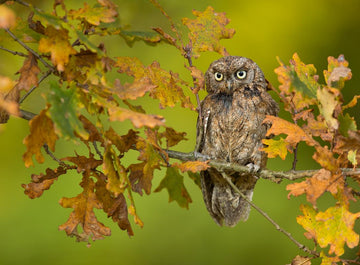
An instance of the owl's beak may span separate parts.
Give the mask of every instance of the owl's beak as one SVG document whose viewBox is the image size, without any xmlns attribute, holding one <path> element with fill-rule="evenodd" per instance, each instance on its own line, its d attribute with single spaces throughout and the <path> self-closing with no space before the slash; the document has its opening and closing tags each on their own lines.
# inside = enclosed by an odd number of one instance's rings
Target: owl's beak
<svg viewBox="0 0 360 265">
<path fill-rule="evenodd" d="M 227 87 L 230 92 L 232 90 L 232 86 L 233 82 L 230 80 L 228 80 L 227 83 Z"/>
</svg>

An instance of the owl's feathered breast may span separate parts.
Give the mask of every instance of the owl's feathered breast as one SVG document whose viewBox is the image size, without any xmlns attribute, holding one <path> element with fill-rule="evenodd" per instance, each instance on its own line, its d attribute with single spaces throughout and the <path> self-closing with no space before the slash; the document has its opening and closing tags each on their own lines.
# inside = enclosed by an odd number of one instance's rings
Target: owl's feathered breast
<svg viewBox="0 0 360 265">
<path fill-rule="evenodd" d="M 202 107 L 203 137 L 200 152 L 213 158 L 226 160 L 230 162 L 235 162 L 244 165 L 250 163 L 260 164 L 260 156 L 261 141 L 265 136 L 267 127 L 262 124 L 266 114 L 270 114 L 269 107 L 266 103 L 268 93 L 255 89 L 247 89 L 245 88 L 241 91 L 236 91 L 233 93 L 217 93 L 209 95 L 202 101 Z"/>
</svg>

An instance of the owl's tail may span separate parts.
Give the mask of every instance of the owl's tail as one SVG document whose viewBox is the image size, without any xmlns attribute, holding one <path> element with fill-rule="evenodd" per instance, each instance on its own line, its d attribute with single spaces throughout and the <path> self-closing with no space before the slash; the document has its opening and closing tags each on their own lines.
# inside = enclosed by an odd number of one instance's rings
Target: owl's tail
<svg viewBox="0 0 360 265">
<path fill-rule="evenodd" d="M 233 227 L 240 221 L 247 221 L 250 211 L 250 204 L 237 193 L 232 188 L 218 171 L 212 168 L 206 171 L 201 172 L 201 183 L 204 200 L 208 211 L 217 224 Z M 241 175 L 236 173 L 231 176 L 232 181 L 245 196 L 250 200 L 252 199 L 253 191 L 257 180 L 255 177 L 247 175 Z"/>
</svg>

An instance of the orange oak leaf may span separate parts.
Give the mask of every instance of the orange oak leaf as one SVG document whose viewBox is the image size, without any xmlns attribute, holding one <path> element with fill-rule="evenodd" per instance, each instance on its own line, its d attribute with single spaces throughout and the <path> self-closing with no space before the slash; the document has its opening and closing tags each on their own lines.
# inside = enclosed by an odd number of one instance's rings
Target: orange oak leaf
<svg viewBox="0 0 360 265">
<path fill-rule="evenodd" d="M 144 224 L 137 214 L 134 204 L 131 204 L 129 207 L 129 211 L 128 211 L 130 215 L 132 215 L 134 218 L 134 222 L 141 227 L 145 226 L 144 225 Z"/>
<path fill-rule="evenodd" d="M 120 136 L 116 133 L 112 127 L 110 127 L 108 131 L 105 132 L 105 137 L 114 145 L 115 145 L 118 150 L 122 154 L 126 152 L 134 146 L 135 146 L 138 138 L 137 134 L 139 133 L 130 129 L 126 135 Z"/>
<path fill-rule="evenodd" d="M 29 53 L 28 57 L 27 57 L 18 73 L 20 73 L 20 77 L 17 86 L 19 90 L 23 90 L 27 91 L 31 89 L 33 86 L 37 86 L 38 84 L 38 80 L 37 75 L 41 72 L 39 67 L 38 66 L 36 57 L 31 53 Z"/>
<path fill-rule="evenodd" d="M 262 142 L 268 146 L 261 149 L 266 152 L 269 158 L 273 158 L 277 156 L 278 156 L 283 160 L 284 160 L 287 154 L 288 149 L 287 148 L 288 143 L 286 142 L 284 138 L 281 138 L 277 140 L 273 139 L 263 139 Z"/>
<path fill-rule="evenodd" d="M 0 7 L 0 28 L 3 29 L 8 29 L 14 26 L 16 22 L 16 16 L 13 10 L 7 7 L 3 4 L 1 4 Z"/>
<path fill-rule="evenodd" d="M 114 22 L 118 14 L 116 10 L 116 6 L 110 1 L 98 0 L 98 1 L 101 5 L 102 6 L 98 6 L 90 7 L 85 1 L 84 4 L 84 8 L 81 8 L 77 10 L 71 10 L 69 11 L 69 15 L 74 18 L 84 19 L 85 20 L 89 23 L 98 26 L 101 22 L 108 23 Z"/>
<path fill-rule="evenodd" d="M 52 121 L 47 115 L 47 110 L 42 110 L 39 114 L 29 121 L 30 130 L 30 134 L 25 138 L 23 142 L 27 147 L 27 149 L 23 156 L 23 158 L 26 167 L 33 165 L 32 156 L 35 155 L 36 160 L 40 163 L 44 163 L 44 158 L 41 152 L 41 149 L 44 144 L 47 144 L 51 151 L 55 151 L 55 143 L 58 138 L 56 134 L 55 135 L 55 130 L 54 125 Z"/>
<path fill-rule="evenodd" d="M 265 119 L 264 118 L 264 123 L 271 123 L 272 125 L 270 129 L 267 132 L 266 136 L 274 135 L 287 134 L 287 136 L 285 140 L 288 144 L 288 149 L 289 151 L 289 146 L 294 147 L 301 141 L 305 141 L 308 145 L 312 146 L 316 144 L 316 141 L 311 138 L 302 128 L 297 125 L 278 117 L 267 115 Z"/>
<path fill-rule="evenodd" d="M 176 103 L 180 103 L 182 107 L 194 109 L 189 97 L 184 94 L 181 86 L 187 84 L 186 82 L 179 78 L 179 75 L 170 71 L 167 71 L 161 68 L 158 62 L 154 61 L 151 65 L 147 66 L 143 65 L 138 58 L 132 57 L 118 57 L 115 66 L 119 68 L 117 72 L 124 73 L 130 76 L 134 77 L 131 87 L 139 87 L 143 89 L 148 88 L 151 97 L 160 100 L 160 107 L 174 107 Z"/>
<path fill-rule="evenodd" d="M 190 171 L 194 173 L 205 170 L 210 167 L 207 163 L 208 162 L 196 161 L 187 161 L 180 164 L 178 163 L 174 163 L 172 166 L 177 168 L 181 170 L 181 172 L 186 172 Z"/>
<path fill-rule="evenodd" d="M 195 95 L 196 94 L 198 93 L 200 89 L 205 89 L 205 77 L 203 72 L 199 69 L 194 66 L 190 66 L 192 67 L 187 67 L 189 70 L 194 81 L 194 85 L 195 85 L 194 89 L 192 89 L 192 91 Z"/>
<path fill-rule="evenodd" d="M 339 168 L 339 164 L 337 160 L 337 159 L 334 158 L 334 154 L 333 152 L 329 150 L 327 146 L 321 147 L 323 146 L 316 146 L 316 151 L 312 157 L 317 162 L 323 167 L 328 170 L 335 173 Z"/>
<path fill-rule="evenodd" d="M 214 51 L 224 56 L 228 54 L 226 50 L 220 43 L 220 39 L 228 39 L 232 38 L 235 33 L 235 30 L 226 28 L 226 26 L 230 21 L 225 15 L 225 13 L 218 13 L 209 5 L 204 12 L 193 10 L 192 12 L 197 18 L 195 19 L 183 18 L 182 23 L 187 26 L 190 32 L 189 33 L 190 44 L 192 47 L 193 54 L 195 58 L 198 57 L 200 52 L 209 51 Z"/>
<path fill-rule="evenodd" d="M 124 100 L 128 99 L 133 100 L 137 99 L 139 97 L 143 97 L 146 93 L 155 88 L 156 88 L 156 85 L 149 84 L 148 82 L 138 82 L 130 83 L 132 84 L 127 83 L 124 85 L 121 84 L 119 79 L 115 79 L 113 91 L 119 98 Z"/>
<path fill-rule="evenodd" d="M 93 240 L 103 239 L 104 236 L 111 236 L 111 230 L 98 221 L 96 217 L 93 208 L 102 209 L 103 207 L 102 203 L 98 199 L 94 191 L 95 187 L 95 183 L 92 179 L 88 177 L 84 177 L 81 186 L 83 187 L 84 191 L 77 196 L 72 198 L 62 198 L 59 203 L 62 207 L 67 208 L 73 208 L 69 218 L 65 223 L 59 226 L 59 230 L 64 230 L 68 236 L 76 236 L 78 241 L 83 241 L 87 242 L 90 238 Z M 82 229 L 82 233 L 78 231 L 78 225 Z"/>
<path fill-rule="evenodd" d="M 66 157 L 61 160 L 65 161 L 69 161 L 73 163 L 77 166 L 77 172 L 85 174 L 90 175 L 92 171 L 94 171 L 98 166 L 102 165 L 103 162 L 104 161 L 95 159 L 93 154 L 91 152 L 89 157 L 77 155 L 74 157 Z"/>
<path fill-rule="evenodd" d="M 185 138 L 186 133 L 184 132 L 176 132 L 173 128 L 169 127 L 166 127 L 165 131 L 161 133 L 159 133 L 159 138 L 165 138 L 166 140 L 166 144 L 167 148 L 177 145 L 180 141 L 187 140 L 187 138 Z"/>
<path fill-rule="evenodd" d="M 44 53 L 51 52 L 51 59 L 52 63 L 56 66 L 58 71 L 65 71 L 65 66 L 69 61 L 69 55 L 76 54 L 76 50 L 70 45 L 69 40 L 68 30 L 64 29 L 57 29 L 50 25 L 45 29 L 45 37 L 41 38 L 39 42 L 39 51 Z"/>
<path fill-rule="evenodd" d="M 117 223 L 120 229 L 126 230 L 129 236 L 133 236 L 134 234 L 130 223 L 128 217 L 128 209 L 127 205 L 126 200 L 123 194 L 120 194 L 116 197 L 106 188 L 107 184 L 105 180 L 107 178 L 100 172 L 96 173 L 99 175 L 98 180 L 95 185 L 97 198 L 102 202 L 103 206 L 103 210 L 107 213 L 108 217 L 111 217 L 113 221 Z"/>
<path fill-rule="evenodd" d="M 80 114 L 79 119 L 82 123 L 85 130 L 86 131 L 90 134 L 89 135 L 87 139 L 81 138 L 83 141 L 88 142 L 93 142 L 98 141 L 96 142 L 104 143 L 104 140 L 102 136 L 99 132 L 95 125 L 83 115 L 81 115 Z"/>
<path fill-rule="evenodd" d="M 349 248 L 357 247 L 359 240 L 359 235 L 353 231 L 355 220 L 360 217 L 360 212 L 354 214 L 348 211 L 348 205 L 340 204 L 329 208 L 324 212 L 317 212 L 311 207 L 307 205 L 301 205 L 301 210 L 304 215 L 297 217 L 297 222 L 304 227 L 306 231 L 305 236 L 309 239 L 315 239 L 318 243 L 320 247 L 324 248 L 330 245 L 329 254 L 335 253 L 335 255 L 340 256 L 344 253 L 344 248 L 345 242 Z"/>
<path fill-rule="evenodd" d="M 296 196 L 303 195 L 301 194 L 306 194 L 307 201 L 308 201 L 314 205 L 316 205 L 316 200 L 326 191 L 328 191 L 335 195 L 338 191 L 338 189 L 343 187 L 344 181 L 342 177 L 338 175 L 334 175 L 329 171 L 325 169 L 321 169 L 310 178 L 307 178 L 306 180 L 299 183 L 294 183 L 287 185 L 286 190 L 290 191 L 288 195 L 289 200 L 291 195 Z"/>
<path fill-rule="evenodd" d="M 324 70 L 324 75 L 326 83 L 329 87 L 333 87 L 338 88 L 340 89 L 344 87 L 344 83 L 352 78 L 351 68 L 348 68 L 349 63 L 345 60 L 344 55 L 339 55 L 339 57 L 335 58 L 331 56 L 328 57 L 328 70 Z"/>
<path fill-rule="evenodd" d="M 157 115 L 153 115 L 145 114 L 137 112 L 127 109 L 119 107 L 112 107 L 108 109 L 110 122 L 111 121 L 119 121 L 130 120 L 135 127 L 139 128 L 144 126 L 153 128 L 156 126 L 162 126 L 164 125 L 164 121 L 163 117 Z"/>
<path fill-rule="evenodd" d="M 192 201 L 191 198 L 184 185 L 183 177 L 176 168 L 172 167 L 168 167 L 164 178 L 160 183 L 158 187 L 153 191 L 155 192 L 159 192 L 163 189 L 166 188 L 169 194 L 169 202 L 174 201 L 178 203 L 180 207 L 187 208 L 189 207 L 189 203 L 193 202 Z"/>
<path fill-rule="evenodd" d="M 61 166 L 59 166 L 59 167 L 53 170 L 54 169 L 47 168 L 46 170 L 46 174 L 41 173 L 40 175 L 32 174 L 31 176 L 32 182 L 28 184 L 22 184 L 21 186 L 25 189 L 24 192 L 28 197 L 32 199 L 37 198 L 41 196 L 45 190 L 48 190 L 57 178 L 61 175 L 65 174 L 68 170 Z"/>
</svg>

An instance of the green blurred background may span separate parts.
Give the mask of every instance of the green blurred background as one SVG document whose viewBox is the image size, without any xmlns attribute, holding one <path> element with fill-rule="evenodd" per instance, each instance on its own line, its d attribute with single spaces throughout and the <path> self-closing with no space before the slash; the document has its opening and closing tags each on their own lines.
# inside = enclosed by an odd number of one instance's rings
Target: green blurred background
<svg viewBox="0 0 360 265">
<path fill-rule="evenodd" d="M 99 211 L 100 220 L 112 228 L 112 236 L 92 244 L 90 248 L 67 237 L 63 231 L 58 231 L 57 227 L 66 221 L 71 210 L 63 208 L 57 203 L 62 196 L 73 197 L 81 191 L 78 187 L 80 175 L 70 174 L 62 177 L 39 199 L 31 200 L 24 195 L 21 184 L 29 182 L 31 174 L 43 172 L 47 167 L 56 167 L 55 163 L 49 160 L 44 164 L 28 169 L 23 166 L 22 155 L 25 150 L 22 141 L 28 133 L 28 124 L 23 119 L 11 118 L 9 123 L 0 127 L 0 164 L 1 168 L 0 187 L 0 264 L 143 264 L 286 264 L 301 251 L 253 209 L 248 222 L 238 224 L 235 228 L 218 227 L 212 220 L 205 209 L 200 190 L 186 177 L 185 182 L 193 200 L 189 210 L 179 208 L 175 202 L 169 204 L 166 190 L 143 197 L 135 195 L 137 210 L 145 225 L 142 229 L 133 225 L 135 236 L 130 238 Z M 345 103 L 358 93 L 360 82 L 360 1 L 356 0 L 292 0 L 269 1 L 265 0 L 237 1 L 193 0 L 158 0 L 164 8 L 178 23 L 183 16 L 193 18 L 192 9 L 203 11 L 210 4 L 218 12 L 225 12 L 231 20 L 229 27 L 237 29 L 234 39 L 222 41 L 231 55 L 240 55 L 251 58 L 258 63 L 271 83 L 278 85 L 273 69 L 278 66 L 276 55 L 286 63 L 296 51 L 305 63 L 314 63 L 322 80 L 322 70 L 327 67 L 327 57 L 344 54 L 353 72 L 353 78 L 344 89 Z M 286 182 L 279 185 L 261 179 L 255 189 L 254 202 L 303 243 L 310 244 L 303 235 L 304 230 L 296 223 L 296 216 L 300 214 L 299 207 L 304 198 L 287 199 Z M 102 39 L 110 56 L 137 56 L 147 65 L 156 59 L 162 67 L 179 73 L 189 81 L 188 73 L 184 68 L 184 60 L 174 48 L 162 44 L 153 48 L 138 42 L 130 49 L 121 38 L 115 36 Z M 118 4 L 121 22 L 131 25 L 133 30 L 148 30 L 152 27 L 169 28 L 167 21 L 147 0 L 114 0 Z M 151 113 L 163 115 L 169 125 L 179 131 L 185 131 L 189 140 L 179 145 L 176 150 L 188 152 L 194 150 L 196 113 L 177 107 L 172 109 L 158 110 L 158 102 L 148 99 L 144 99 L 139 102 Z M 13 74 L 22 66 L 23 59 L 0 50 L 0 75 L 19 78 Z M 23 108 L 37 113 L 44 105 L 40 93 L 48 88 L 44 82 L 41 87 L 24 103 Z M 311 161 L 311 149 L 300 146 L 298 169 L 317 168 L 316 164 Z M 81 153 L 82 147 L 61 141 L 57 145 L 56 155 L 60 157 L 73 155 L 75 150 Z M 193 63 L 205 72 L 212 60 L 220 57 L 214 53 L 206 53 Z M 291 156 L 288 160 L 271 159 L 268 164 L 269 169 L 288 170 L 291 164 Z M 43 10 L 50 10 L 53 1 L 31 1 Z M 320 200 L 320 207 L 334 204 L 331 197 L 325 194 Z M 82 1 L 65 1 L 69 8 L 83 7 Z M 18 46 L 0 39 L 1 45 L 25 52 Z M 164 171 L 156 171 L 154 182 L 155 188 L 164 175 Z M 119 133 L 128 131 L 129 123 L 124 123 L 117 126 Z M 27 15 L 26 9 L 13 5 L 14 9 L 23 17 Z M 350 113 L 359 121 L 359 107 Z M 281 111 L 280 116 L 287 118 L 285 113 Z M 360 230 L 356 223 L 356 232 Z"/>
</svg>

